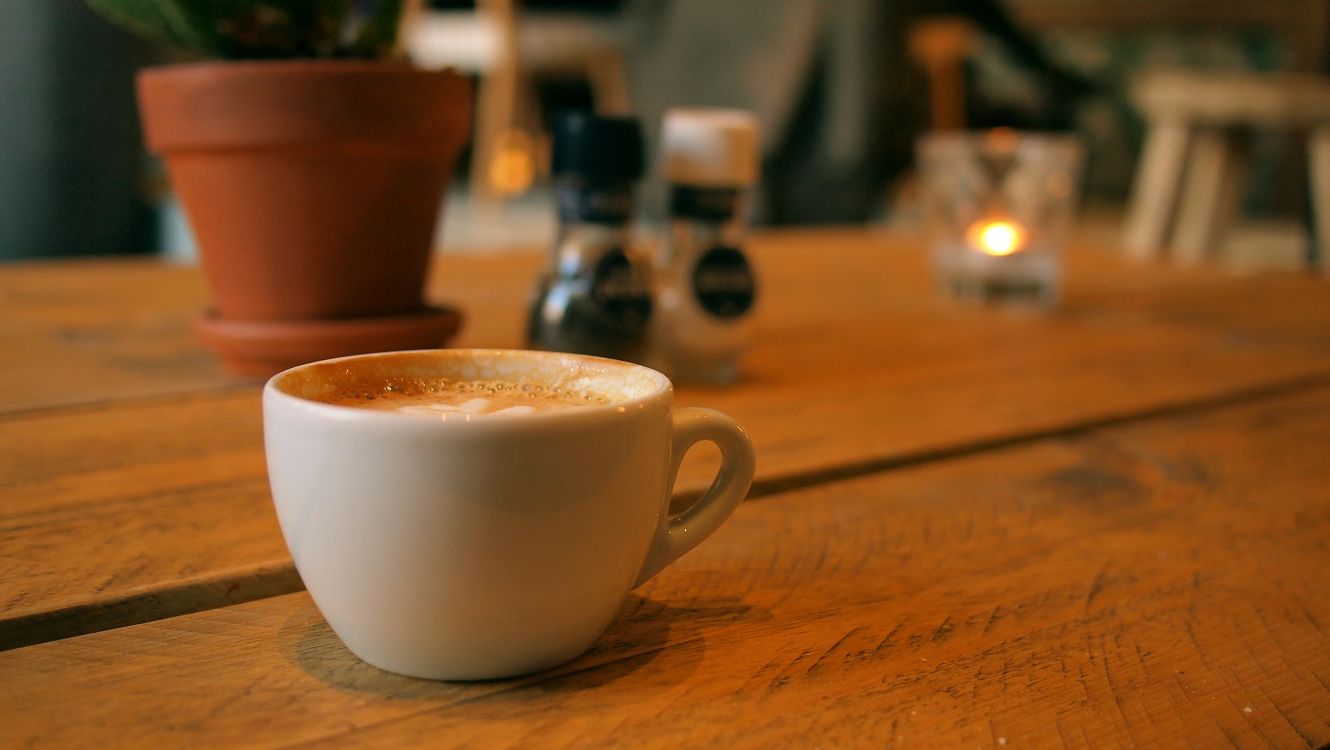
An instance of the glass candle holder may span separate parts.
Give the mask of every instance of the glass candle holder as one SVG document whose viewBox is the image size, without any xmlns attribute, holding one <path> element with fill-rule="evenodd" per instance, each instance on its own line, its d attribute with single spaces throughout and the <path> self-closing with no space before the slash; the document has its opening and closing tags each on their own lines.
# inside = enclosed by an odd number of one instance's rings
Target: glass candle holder
<svg viewBox="0 0 1330 750">
<path fill-rule="evenodd" d="M 984 133 L 951 133 L 928 135 L 919 141 L 917 152 L 936 277 L 941 287 L 956 299 L 992 304 L 1051 306 L 1059 300 L 1062 244 L 1076 209 L 1083 149 L 1073 136 L 1019 133 L 1004 128 Z"/>
</svg>

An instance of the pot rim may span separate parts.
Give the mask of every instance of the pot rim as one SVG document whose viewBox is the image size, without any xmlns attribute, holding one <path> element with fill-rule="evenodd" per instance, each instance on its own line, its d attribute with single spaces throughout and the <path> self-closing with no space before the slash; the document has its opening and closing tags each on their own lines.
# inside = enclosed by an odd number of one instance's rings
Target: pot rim
<svg viewBox="0 0 1330 750">
<path fill-rule="evenodd" d="M 269 59 L 209 59 L 153 64 L 139 70 L 138 76 L 188 75 L 201 73 L 216 74 L 220 72 L 238 75 L 255 74 L 270 74 L 283 72 L 343 75 L 381 75 L 386 73 L 430 76 L 465 77 L 454 68 L 432 69 L 420 68 L 406 61 L 353 58 L 273 58 Z"/>
<path fill-rule="evenodd" d="M 453 70 L 429 71 L 392 61 L 292 59 L 282 60 L 193 62 L 152 67 L 139 72 L 136 82 L 145 142 L 153 152 L 168 155 L 186 152 L 267 149 L 316 144 L 378 144 L 392 151 L 454 153 L 470 130 L 471 82 Z"/>
</svg>

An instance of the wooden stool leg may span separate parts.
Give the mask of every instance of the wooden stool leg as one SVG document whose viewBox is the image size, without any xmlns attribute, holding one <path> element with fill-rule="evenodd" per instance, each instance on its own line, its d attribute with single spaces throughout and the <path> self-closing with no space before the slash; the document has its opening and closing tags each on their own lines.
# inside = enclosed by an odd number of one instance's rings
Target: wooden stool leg
<svg viewBox="0 0 1330 750">
<path fill-rule="evenodd" d="M 1122 241 L 1129 254 L 1137 259 L 1147 259 L 1155 256 L 1163 248 L 1187 155 L 1190 133 L 1189 123 L 1180 119 L 1160 119 L 1151 123 L 1141 162 L 1137 170 Z"/>
<path fill-rule="evenodd" d="M 516 51 L 516 21 L 513 0 L 479 0 L 476 11 L 489 18 L 498 36 L 498 52 L 491 68 L 483 73 L 478 84 L 470 182 L 472 197 L 480 202 L 492 202 L 503 193 L 494 180 L 494 162 L 498 155 L 500 142 L 505 132 L 513 127 L 519 84 L 518 61 Z"/>
<path fill-rule="evenodd" d="M 1315 257 L 1311 259 L 1321 271 L 1330 271 L 1330 126 L 1320 126 L 1313 130 L 1309 143 L 1309 153 L 1312 209 L 1313 216 Z"/>
<path fill-rule="evenodd" d="M 931 112 L 931 129 L 936 130 L 963 129 L 966 123 L 965 102 L 964 62 L 974 51 L 978 34 L 974 26 L 968 19 L 954 15 L 945 15 L 924 18 L 911 24 L 907 31 L 909 53 L 921 63 L 927 75 L 928 99 Z"/>
<path fill-rule="evenodd" d="M 1195 264 L 1216 253 L 1226 227 L 1235 212 L 1240 197 L 1247 161 L 1247 151 L 1245 140 L 1232 133 L 1217 129 L 1203 129 L 1194 134 L 1172 247 L 1177 263 Z"/>
<path fill-rule="evenodd" d="M 632 113 L 627 76 L 623 59 L 616 53 L 604 53 L 595 56 L 588 61 L 587 74 L 592 89 L 595 109 L 598 114 L 613 116 L 625 116 Z"/>
</svg>

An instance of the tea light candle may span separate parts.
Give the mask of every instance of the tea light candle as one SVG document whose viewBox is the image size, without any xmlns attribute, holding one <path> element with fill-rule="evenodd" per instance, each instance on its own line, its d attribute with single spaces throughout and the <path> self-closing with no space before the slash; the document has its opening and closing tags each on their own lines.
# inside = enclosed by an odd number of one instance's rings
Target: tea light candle
<svg viewBox="0 0 1330 750">
<path fill-rule="evenodd" d="M 1027 233 L 1023 226 L 1014 221 L 1004 219 L 980 220 L 972 225 L 966 233 L 966 239 L 971 247 L 987 255 L 996 257 L 1013 255 L 1024 250 L 1026 245 Z"/>
<path fill-rule="evenodd" d="M 1037 308 L 1055 305 L 1059 296 L 1061 244 L 1073 215 L 1082 151 L 1075 138 L 999 130 L 982 133 L 934 133 L 921 140 L 918 151 L 923 203 L 928 217 L 935 271 L 939 286 L 956 300 Z"/>
<path fill-rule="evenodd" d="M 944 284 L 952 294 L 960 298 L 995 303 L 1032 304 L 1039 305 L 1050 304 L 1056 299 L 1057 271 L 1057 257 L 1049 252 L 1029 225 L 1003 213 L 991 213 L 985 217 L 969 223 L 942 257 Z"/>
</svg>

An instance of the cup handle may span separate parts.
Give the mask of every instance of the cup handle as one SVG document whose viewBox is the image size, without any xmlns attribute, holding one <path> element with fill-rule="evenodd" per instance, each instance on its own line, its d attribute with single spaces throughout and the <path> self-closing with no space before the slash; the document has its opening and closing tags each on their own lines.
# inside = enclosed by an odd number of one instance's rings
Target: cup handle
<svg viewBox="0 0 1330 750">
<path fill-rule="evenodd" d="M 711 409 L 690 407 L 673 410 L 672 454 L 667 496 L 672 494 L 683 457 L 694 444 L 703 441 L 713 442 L 720 450 L 722 457 L 721 466 L 710 488 L 691 506 L 676 515 L 662 515 L 644 563 L 633 586 L 638 587 L 711 535 L 732 513 L 748 492 L 755 471 L 755 454 L 751 441 L 742 428 L 729 417 Z"/>
</svg>

